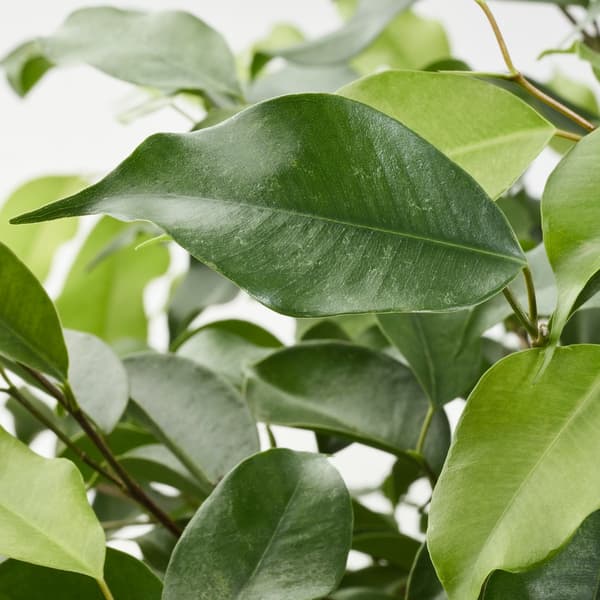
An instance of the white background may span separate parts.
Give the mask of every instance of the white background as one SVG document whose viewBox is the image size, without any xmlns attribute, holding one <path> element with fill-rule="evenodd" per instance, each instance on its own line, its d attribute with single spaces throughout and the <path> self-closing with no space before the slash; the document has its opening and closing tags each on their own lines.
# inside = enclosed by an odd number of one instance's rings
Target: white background
<svg viewBox="0 0 600 600">
<path fill-rule="evenodd" d="M 124 127 L 114 116 L 137 96 L 131 86 L 85 67 L 52 70 L 24 100 L 14 95 L 4 80 L 0 81 L 0 201 L 19 184 L 35 176 L 60 173 L 78 173 L 99 176 L 111 169 L 148 135 L 159 130 L 186 131 L 189 122 L 168 108 Z M 182 9 L 196 14 L 224 34 L 235 52 L 242 51 L 256 39 L 266 34 L 273 23 L 284 21 L 296 23 L 310 38 L 334 28 L 340 21 L 330 0 L 115 0 L 114 5 L 145 10 Z M 493 2 L 492 6 L 503 30 L 517 67 L 539 79 L 549 78 L 557 65 L 567 74 L 598 87 L 587 66 L 572 57 L 552 57 L 538 61 L 537 56 L 544 48 L 561 45 L 572 29 L 555 6 L 531 3 Z M 439 19 L 447 28 L 455 57 L 465 59 L 475 70 L 502 71 L 503 64 L 491 31 L 480 10 L 473 0 L 422 0 L 416 4 L 415 12 Z M 80 0 L 0 0 L 0 56 L 30 37 L 51 33 L 72 10 L 92 3 Z M 334 461 L 352 487 L 377 485 L 393 461 L 389 455 L 356 446 L 340 454 Z M 240 314 L 261 322 L 289 341 L 294 333 L 291 321 L 245 301 L 239 301 L 224 311 L 209 311 L 204 320 L 223 314 Z M 540 192 L 546 175 L 557 159 L 547 151 L 536 164 L 528 183 L 535 191 Z M 301 432 L 283 432 L 285 443 L 298 448 L 312 447 L 312 437 Z M 155 285 L 155 297 L 150 297 L 150 306 L 160 306 L 162 292 Z M 159 342 L 165 323 L 153 324 L 153 334 Z M 405 526 L 409 531 L 414 529 L 414 524 Z"/>
</svg>

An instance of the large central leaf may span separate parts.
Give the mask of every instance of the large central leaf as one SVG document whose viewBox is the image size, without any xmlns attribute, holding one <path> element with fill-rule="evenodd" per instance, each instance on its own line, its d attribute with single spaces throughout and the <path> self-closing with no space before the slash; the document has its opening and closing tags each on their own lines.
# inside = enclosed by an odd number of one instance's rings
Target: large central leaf
<svg viewBox="0 0 600 600">
<path fill-rule="evenodd" d="M 479 303 L 506 286 L 526 261 L 505 217 L 474 180 L 431 145 L 397 121 L 365 105 L 330 94 L 305 94 L 282 97 L 251 107 L 221 125 L 189 134 L 158 134 L 145 141 L 124 163 L 99 183 L 74 196 L 19 218 L 16 222 L 31 222 L 83 214 L 108 213 L 124 219 L 145 219 L 155 222 L 200 260 L 223 273 L 268 306 L 290 315 L 307 316 L 376 311 L 446 310 Z"/>
</svg>

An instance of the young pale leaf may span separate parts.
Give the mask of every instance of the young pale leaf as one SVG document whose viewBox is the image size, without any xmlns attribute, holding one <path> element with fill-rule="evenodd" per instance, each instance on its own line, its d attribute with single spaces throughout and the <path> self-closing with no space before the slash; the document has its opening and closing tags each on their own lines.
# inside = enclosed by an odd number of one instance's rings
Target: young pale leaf
<svg viewBox="0 0 600 600">
<path fill-rule="evenodd" d="M 236 386 L 241 386 L 244 376 L 244 368 L 248 365 L 258 361 L 282 346 L 282 343 L 269 332 L 252 323 L 238 320 L 228 320 L 211 323 L 200 328 L 191 335 L 177 350 L 177 354 L 188 358 L 223 376 Z"/>
<path fill-rule="evenodd" d="M 440 73 L 409 71 L 387 71 L 364 78 L 341 89 L 338 93 L 365 103 L 393 117 L 422 136 L 473 176 L 491 197 L 497 197 L 515 182 L 552 138 L 556 128 L 522 100 L 494 85 L 469 77 Z"/>
<path fill-rule="evenodd" d="M 467 393 L 476 382 L 482 372 L 481 339 L 477 338 L 473 340 L 466 340 L 471 311 L 457 311 L 450 313 L 412 313 L 392 315 L 379 315 L 379 322 L 384 332 L 405 358 L 432 402 L 441 405 Z"/>
<path fill-rule="evenodd" d="M 248 409 L 235 388 L 209 370 L 185 358 L 177 356 L 146 353 L 132 356 L 124 360 L 130 381 L 132 399 L 152 425 L 157 434 L 175 455 L 201 483 L 205 484 L 205 491 L 210 490 L 208 483 L 214 484 L 241 460 L 259 450 L 257 431 Z"/>
<path fill-rule="evenodd" d="M 8 358 L 39 370 L 60 380 L 67 380 L 68 355 L 56 309 L 40 283 L 28 269 L 7 246 L 0 242 L 0 284 L 2 288 L 2 300 L 0 304 L 0 353 Z"/>
<path fill-rule="evenodd" d="M 110 433 L 114 429 L 126 408 L 129 397 L 129 386 L 125 369 L 119 358 L 112 349 L 99 339 L 91 335 L 67 329 L 65 336 L 70 359 L 69 364 L 69 382 L 78 402 L 83 409 L 105 433 Z"/>
<path fill-rule="evenodd" d="M 0 598 L 8 600 L 106 600 L 97 584 L 92 579 L 80 575 L 33 565 L 13 560 L 8 560 L 0 564 Z M 107 584 L 115 600 L 160 600 L 162 587 L 160 580 L 141 562 L 129 555 L 108 547 L 106 555 L 105 576 Z"/>
<path fill-rule="evenodd" d="M 600 172 L 597 168 L 597 162 L 600 155 L 600 131 L 596 131 L 583 138 L 562 160 L 548 179 L 542 200 L 542 222 L 544 241 L 549 259 L 555 274 L 558 291 L 557 308 L 551 322 L 551 340 L 556 343 L 581 293 L 589 282 L 600 269 L 600 234 L 597 226 L 600 221 Z"/>
<path fill-rule="evenodd" d="M 222 36 L 202 21 L 188 13 L 177 11 L 145 13 L 108 7 L 90 7 L 74 11 L 54 34 L 25 43 L 3 59 L 2 64 L 15 91 L 24 96 L 49 67 L 56 65 L 88 64 L 112 76 L 135 84 L 159 89 L 166 92 L 187 91 L 203 91 L 209 94 L 239 97 L 241 93 L 237 79 L 233 56 Z"/>
<path fill-rule="evenodd" d="M 157 244 L 136 251 L 132 245 L 118 250 L 94 266 L 93 262 L 101 251 L 129 226 L 109 218 L 104 218 L 93 229 L 79 253 L 68 275 L 62 292 L 56 303 L 64 325 L 72 329 L 88 332 L 115 346 L 119 349 L 145 347 L 148 325 L 143 303 L 143 290 L 150 280 L 163 274 L 169 263 L 168 249 Z"/>
<path fill-rule="evenodd" d="M 81 475 L 72 463 L 64 459 L 44 459 L 0 428 L 0 454 L 2 458 L 2 469 L 0 473 L 0 555 L 47 567 L 84 574 L 99 580 L 103 580 L 103 569 L 105 554 L 105 539 L 103 531 L 88 503 Z"/>
<path fill-rule="evenodd" d="M 247 109 L 219 126 L 188 134 L 160 134 L 151 137 L 107 178 L 77 195 L 16 219 L 22 223 L 104 211 L 128 219 L 145 219 L 155 222 L 200 260 L 220 271 L 272 309 L 298 316 L 316 316 L 343 313 L 431 310 L 440 311 L 476 304 L 497 293 L 516 275 L 526 260 L 504 216 L 472 179 L 439 151 L 397 121 L 365 105 L 335 95 L 307 94 L 277 98 Z"/>
<path fill-rule="evenodd" d="M 352 513 L 350 498 L 342 479 L 323 456 L 281 449 L 275 449 L 253 456 L 240 464 L 224 478 L 189 523 L 175 549 L 166 573 L 163 600 L 280 600 L 284 593 L 286 600 L 311 600 L 325 595 L 335 589 L 343 574 L 351 539 Z"/>
<path fill-rule="evenodd" d="M 41 282 L 47 277 L 55 252 L 59 246 L 74 236 L 77 230 L 77 220 L 66 220 L 62 223 L 54 225 L 48 224 L 41 224 L 33 225 L 22 230 L 9 225 L 8 220 L 26 210 L 33 210 L 48 203 L 79 191 L 87 185 L 86 181 L 78 177 L 72 176 L 50 176 L 32 180 L 15 190 L 3 205 L 0 211 L 0 238 L 28 267 Z"/>
<path fill-rule="evenodd" d="M 486 584 L 482 600 L 504 600 L 508 598 L 512 600 L 579 600 L 597 597 L 600 574 L 600 512 L 595 512 L 586 519 L 565 548 L 538 567 L 530 571 L 519 573 L 495 572 Z"/>
<path fill-rule="evenodd" d="M 343 436 L 397 454 L 409 453 L 415 449 L 423 421 L 429 405 L 416 379 L 404 365 L 382 353 L 345 343 L 333 342 L 314 342 L 280 350 L 250 368 L 246 385 L 246 397 L 257 420 L 267 423 L 306 428 Z M 441 412 L 437 412 L 433 422 L 426 453 L 434 470 L 440 469 L 445 457 L 449 441 L 448 425 Z"/>
<path fill-rule="evenodd" d="M 514 354 L 502 360 L 486 373 L 470 396 L 444 469 L 433 495 L 429 520 L 428 544 L 433 562 L 451 600 L 476 600 L 485 579 L 495 569 L 522 570 L 539 562 L 566 542 L 586 516 L 600 507 L 597 491 L 600 486 L 600 478 L 596 466 L 600 443 L 596 433 L 600 423 L 600 346 L 579 345 L 556 349 L 547 369 L 539 373 L 546 356 L 542 350 L 535 349 Z"/>
</svg>

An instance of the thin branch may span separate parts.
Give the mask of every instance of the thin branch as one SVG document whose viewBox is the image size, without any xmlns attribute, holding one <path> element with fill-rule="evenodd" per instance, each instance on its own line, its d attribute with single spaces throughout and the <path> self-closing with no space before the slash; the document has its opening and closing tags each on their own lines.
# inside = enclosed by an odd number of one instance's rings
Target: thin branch
<svg viewBox="0 0 600 600">
<path fill-rule="evenodd" d="M 496 20 L 485 0 L 474 0 L 480 6 L 492 28 L 503 57 L 504 61 L 513 80 L 531 94 L 558 112 L 562 114 L 583 128 L 589 131 L 593 131 L 596 127 L 586 119 L 560 102 L 556 100 L 538 88 L 525 78 L 525 77 L 515 66 L 502 33 Z"/>
<path fill-rule="evenodd" d="M 569 11 L 567 7 L 563 6 L 558 6 L 559 9 L 563 14 L 573 25 L 577 26 L 579 25 L 577 21 L 574 17 Z"/>
<path fill-rule="evenodd" d="M 555 136 L 570 140 L 576 142 L 580 141 L 582 138 L 582 136 L 578 134 L 564 130 L 558 129 L 556 129 L 554 134 Z"/>
<path fill-rule="evenodd" d="M 535 288 L 533 278 L 531 271 L 528 266 L 523 269 L 523 274 L 525 281 L 527 290 L 528 298 L 529 319 L 530 323 L 536 325 L 536 337 L 537 333 L 538 312 Z"/>
<path fill-rule="evenodd" d="M 515 315 L 524 327 L 532 339 L 536 339 L 538 335 L 537 327 L 532 324 L 517 300 L 513 295 L 509 288 L 505 287 L 503 291 L 504 295 L 512 309 Z"/>
</svg>

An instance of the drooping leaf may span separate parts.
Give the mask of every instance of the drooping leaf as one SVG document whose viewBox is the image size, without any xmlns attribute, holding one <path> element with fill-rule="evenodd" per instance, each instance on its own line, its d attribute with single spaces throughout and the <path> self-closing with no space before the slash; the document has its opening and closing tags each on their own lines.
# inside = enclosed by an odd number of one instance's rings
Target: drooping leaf
<svg viewBox="0 0 600 600">
<path fill-rule="evenodd" d="M 94 336 L 73 330 L 64 332 L 70 359 L 69 370 L 69 382 L 78 402 L 83 409 L 105 433 L 110 433 L 118 422 L 126 408 L 129 397 L 129 387 L 126 372 L 120 360 L 111 348 Z"/>
<path fill-rule="evenodd" d="M 33 565 L 13 560 L 0 563 L 0 597 L 7 600 L 106 600 L 97 585 L 91 578 L 80 575 Z M 106 555 L 105 575 L 107 584 L 115 600 L 160 600 L 162 587 L 160 580 L 142 563 L 130 555 L 108 547 Z"/>
<path fill-rule="evenodd" d="M 310 600 L 327 594 L 336 588 L 342 576 L 350 546 L 352 519 L 350 497 L 340 476 L 324 457 L 282 449 L 274 449 L 251 457 L 240 464 L 224 478 L 187 526 L 173 553 L 166 575 L 163 600 L 280 600 L 284 591 L 286 600 Z"/>
<path fill-rule="evenodd" d="M 340 94 L 365 103 L 397 119 L 430 142 L 474 177 L 490 196 L 496 197 L 511 186 L 549 142 L 555 130 L 551 124 L 521 100 L 494 85 L 465 76 L 441 73 L 391 70 L 361 79 L 339 90 Z"/>
<path fill-rule="evenodd" d="M 7 246 L 0 242 L 0 285 L 2 289 L 2 299 L 0 303 L 0 353 L 8 358 L 39 370 L 60 380 L 67 380 L 68 356 L 56 309 L 40 283 L 28 269 Z"/>
<path fill-rule="evenodd" d="M 81 476 L 73 464 L 63 459 L 44 459 L 0 428 L 0 454 L 2 458 L 2 468 L 0 472 L 0 555 L 43 566 L 80 573 L 102 581 L 105 553 L 105 541 L 104 534 L 87 500 Z"/>
<path fill-rule="evenodd" d="M 450 600 L 476 600 L 486 577 L 495 569 L 523 570 L 542 560 L 565 543 L 585 517 L 600 506 L 596 491 L 600 483 L 595 466 L 600 444 L 595 433 L 600 423 L 600 347 L 592 344 L 557 348 L 545 371 L 539 371 L 546 358 L 543 351 L 536 349 L 513 354 L 498 363 L 484 375 L 469 399 L 443 472 L 434 491 L 429 520 L 428 543 L 432 559 Z"/>
<path fill-rule="evenodd" d="M 233 56 L 222 36 L 202 21 L 188 13 L 177 11 L 146 13 L 107 7 L 89 7 L 74 11 L 54 34 L 33 40 L 21 46 L 3 59 L 2 63 L 16 92 L 24 96 L 49 67 L 54 65 L 87 64 L 114 77 L 142 86 L 157 88 L 166 92 L 187 91 L 201 91 L 212 94 L 237 97 L 241 93 L 237 80 Z"/>
<path fill-rule="evenodd" d="M 73 237 L 77 230 L 77 221 L 69 220 L 54 225 L 50 224 L 38 224 L 22 229 L 16 228 L 9 225 L 8 220 L 26 210 L 33 210 L 48 203 L 79 191 L 87 185 L 86 181 L 79 177 L 73 176 L 50 176 L 31 180 L 15 190 L 2 206 L 0 213 L 0 238 L 28 267 L 39 281 L 43 281 L 47 276 L 50 269 L 55 252 L 59 246 Z"/>
<path fill-rule="evenodd" d="M 192 257 L 188 271 L 183 279 L 175 289 L 169 303 L 168 310 L 168 320 L 170 337 L 173 342 L 207 306 L 224 303 L 233 299 L 238 293 L 239 289 L 228 280 Z"/>
<path fill-rule="evenodd" d="M 129 225 L 105 217 L 93 229 L 78 255 L 67 277 L 64 288 L 57 301 L 57 307 L 65 327 L 90 333 L 115 346 L 119 349 L 145 347 L 148 325 L 144 309 L 142 293 L 148 282 L 166 271 L 169 262 L 168 249 L 157 245 L 137 250 L 131 246 L 121 249 L 103 260 L 90 270 L 88 265 L 108 243 Z"/>
<path fill-rule="evenodd" d="M 508 597 L 512 600 L 578 600 L 586 598 L 594 598 L 598 593 L 598 582 L 600 575 L 600 512 L 595 512 L 584 521 L 575 535 L 561 551 L 538 567 L 522 573 L 495 572 L 486 584 L 482 600 L 504 600 Z"/>
<path fill-rule="evenodd" d="M 129 357 L 124 362 L 130 379 L 131 397 L 163 442 L 198 480 L 206 492 L 210 492 L 211 484 L 215 483 L 241 460 L 259 450 L 257 431 L 247 407 L 234 387 L 204 367 L 180 356 L 145 353 Z"/>
<path fill-rule="evenodd" d="M 579 296 L 586 285 L 600 269 L 600 234 L 597 226 L 600 221 L 600 171 L 595 167 L 600 153 L 600 132 L 593 132 L 584 138 L 564 157 L 548 179 L 542 200 L 542 222 L 544 241 L 548 257 L 555 274 L 558 291 L 557 308 L 551 322 L 551 340 L 557 342 Z"/>
<path fill-rule="evenodd" d="M 447 600 L 446 594 L 438 578 L 430 558 L 429 552 L 426 544 L 423 544 L 417 555 L 409 576 L 406 594 L 406 600 Z M 504 599 L 510 598 L 514 600 L 512 596 L 508 596 Z"/>
<path fill-rule="evenodd" d="M 269 332 L 251 322 L 236 320 L 227 320 L 214 322 L 204 326 L 195 331 L 177 350 L 177 355 L 186 357 L 203 366 L 221 375 L 237 386 L 242 386 L 245 366 L 256 362 L 282 346 L 281 342 Z"/>
<path fill-rule="evenodd" d="M 379 315 L 378 319 L 384 332 L 399 350 L 411 367 L 421 385 L 433 403 L 441 405 L 458 397 L 464 397 L 476 382 L 482 371 L 481 343 L 480 338 L 467 342 L 464 337 L 470 322 L 464 310 L 450 313 L 412 313 L 392 315 Z"/>
<path fill-rule="evenodd" d="M 189 134 L 160 134 L 150 138 L 110 176 L 83 192 L 14 221 L 27 222 L 100 212 L 155 222 L 200 260 L 220 271 L 271 308 L 300 317 L 357 312 L 444 310 L 476 304 L 493 295 L 516 275 L 525 259 L 503 215 L 473 180 L 436 149 L 395 120 L 360 103 L 334 95 L 308 94 L 278 98 L 252 107 L 218 127 Z"/>
<path fill-rule="evenodd" d="M 280 350 L 250 368 L 246 385 L 246 397 L 257 420 L 269 423 L 305 428 L 338 435 L 395 453 L 403 454 L 414 450 L 428 406 L 428 402 L 413 375 L 404 365 L 384 354 L 351 344 L 335 342 L 314 342 Z M 447 422 L 441 412 L 437 411 L 425 451 L 435 471 L 441 468 L 449 440 L 449 432 Z"/>
</svg>

